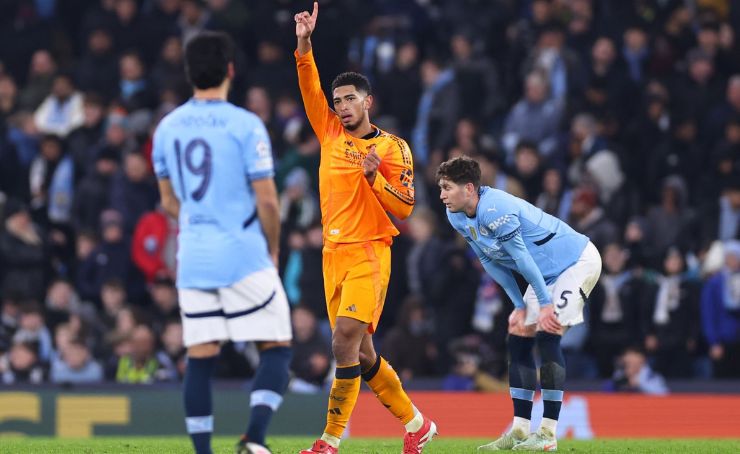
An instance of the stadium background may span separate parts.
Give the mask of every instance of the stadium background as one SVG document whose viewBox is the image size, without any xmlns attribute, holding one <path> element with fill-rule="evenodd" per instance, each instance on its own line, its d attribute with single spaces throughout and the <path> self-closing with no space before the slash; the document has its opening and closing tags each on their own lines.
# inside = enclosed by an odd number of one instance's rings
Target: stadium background
<svg viewBox="0 0 740 454">
<path fill-rule="evenodd" d="M 409 140 L 415 158 L 417 207 L 394 244 L 391 285 L 377 338 L 379 350 L 392 362 L 410 389 L 505 392 L 505 321 L 511 305 L 448 226 L 433 178 L 437 163 L 463 153 L 480 160 L 486 184 L 520 195 L 590 236 L 602 253 L 606 269 L 589 303 L 588 322 L 564 337 L 570 390 L 660 394 L 687 392 L 737 393 L 740 385 L 740 246 L 734 242 L 740 234 L 740 6 L 728 0 L 665 1 L 529 0 L 326 0 L 313 41 L 324 88 L 341 71 L 353 69 L 369 76 L 376 92 L 372 122 Z M 157 207 L 158 195 L 150 164 L 151 134 L 159 119 L 189 96 L 182 68 L 182 44 L 202 29 L 225 30 L 240 46 L 231 101 L 257 113 L 268 127 L 273 143 L 282 205 L 283 237 L 281 272 L 292 304 L 296 340 L 292 392 L 320 393 L 332 369 L 322 289 L 316 176 L 320 149 L 302 111 L 292 54 L 295 44 L 293 13 L 310 7 L 309 1 L 275 0 L 20 0 L 0 2 L 0 290 L 2 294 L 0 373 L 5 412 L 0 417 L 2 430 L 65 434 L 60 424 L 66 388 L 127 395 L 128 405 L 147 396 L 137 385 L 174 393 L 180 380 L 184 361 L 173 276 L 176 227 Z M 256 355 L 249 345 L 228 345 L 220 361 L 218 378 L 243 381 L 253 371 Z M 603 396 L 587 394 L 597 409 Z"/>
</svg>

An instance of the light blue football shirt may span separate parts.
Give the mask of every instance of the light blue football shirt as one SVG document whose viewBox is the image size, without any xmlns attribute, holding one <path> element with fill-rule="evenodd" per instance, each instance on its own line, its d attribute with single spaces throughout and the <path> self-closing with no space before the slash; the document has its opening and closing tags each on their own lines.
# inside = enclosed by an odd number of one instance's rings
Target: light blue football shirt
<svg viewBox="0 0 740 454">
<path fill-rule="evenodd" d="M 550 304 L 551 298 L 545 286 L 554 282 L 560 274 L 577 262 L 589 241 L 587 237 L 575 231 L 564 222 L 546 213 L 524 200 L 497 189 L 483 186 L 478 190 L 480 198 L 475 216 L 471 218 L 463 212 L 454 213 L 447 211 L 449 222 L 466 240 L 478 256 L 487 272 L 501 285 L 517 307 L 524 307 L 523 299 L 511 271 L 518 271 L 532 286 L 541 305 Z"/>
<path fill-rule="evenodd" d="M 152 158 L 156 176 L 161 179 L 168 178 L 180 203 L 177 284 L 178 288 L 212 289 L 229 286 L 254 272 L 273 266 L 257 214 L 254 194 L 250 181 L 273 177 L 274 171 L 271 146 L 268 134 L 262 121 L 253 113 L 224 101 L 207 101 L 191 99 L 165 117 L 155 130 Z"/>
</svg>

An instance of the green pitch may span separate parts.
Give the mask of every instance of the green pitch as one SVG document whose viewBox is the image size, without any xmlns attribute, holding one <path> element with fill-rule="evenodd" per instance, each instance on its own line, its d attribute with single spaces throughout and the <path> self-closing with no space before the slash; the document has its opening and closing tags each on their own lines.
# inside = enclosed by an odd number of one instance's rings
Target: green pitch
<svg viewBox="0 0 740 454">
<path fill-rule="evenodd" d="M 80 440 L 71 440 L 35 437 L 31 438 L 0 438 L 0 453 L 17 454 L 33 453 L 58 454 L 116 454 L 120 453 L 163 454 L 192 453 L 188 438 L 184 437 L 103 437 Z M 740 453 L 740 439 L 725 440 L 624 440 L 606 440 L 583 441 L 564 440 L 559 443 L 559 451 L 570 453 L 690 453 L 695 454 Z M 399 439 L 349 439 L 342 443 L 341 454 L 400 454 L 403 442 Z M 425 450 L 424 454 L 454 454 L 475 453 L 478 446 L 491 440 L 482 439 L 447 439 L 443 437 L 434 440 Z M 274 454 L 296 454 L 301 449 L 309 447 L 313 440 L 308 438 L 276 437 L 269 440 Z M 216 437 L 214 443 L 214 454 L 231 454 L 235 437 Z"/>
</svg>

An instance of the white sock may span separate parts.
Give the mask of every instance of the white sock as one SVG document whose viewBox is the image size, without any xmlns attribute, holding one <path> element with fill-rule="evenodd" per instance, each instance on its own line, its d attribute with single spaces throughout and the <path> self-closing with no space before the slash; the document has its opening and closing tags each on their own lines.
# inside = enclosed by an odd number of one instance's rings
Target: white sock
<svg viewBox="0 0 740 454">
<path fill-rule="evenodd" d="M 557 420 L 555 420 L 547 418 L 543 418 L 541 422 L 541 424 L 540 428 L 542 429 L 546 429 L 553 437 L 556 436 Z"/>
<path fill-rule="evenodd" d="M 423 425 L 424 419 L 423 415 L 415 407 L 415 416 L 409 422 L 405 424 L 405 428 L 407 432 L 411 432 L 412 433 L 416 432 L 421 429 Z"/>
<path fill-rule="evenodd" d="M 340 439 L 329 434 L 325 433 L 321 436 L 321 439 L 327 443 L 335 448 L 338 448 L 340 443 Z"/>
<path fill-rule="evenodd" d="M 515 431 L 519 432 L 525 436 L 528 436 L 530 432 L 530 420 L 520 417 L 515 416 L 513 420 L 511 432 Z"/>
</svg>

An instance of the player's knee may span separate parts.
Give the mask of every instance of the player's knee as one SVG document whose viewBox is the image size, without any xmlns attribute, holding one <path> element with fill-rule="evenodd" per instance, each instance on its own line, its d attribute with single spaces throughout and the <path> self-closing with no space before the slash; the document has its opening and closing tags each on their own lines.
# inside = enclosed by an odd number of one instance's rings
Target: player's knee
<svg viewBox="0 0 740 454">
<path fill-rule="evenodd" d="M 521 325 L 510 325 L 508 330 L 509 334 L 510 334 L 522 337 L 534 337 L 536 333 L 536 325 L 525 325 L 519 324 Z"/>
<path fill-rule="evenodd" d="M 187 352 L 188 356 L 192 358 L 207 358 L 219 355 L 220 347 L 219 342 L 210 342 L 208 343 L 199 344 L 188 347 Z"/>
<path fill-rule="evenodd" d="M 363 371 L 368 370 L 374 366 L 377 360 L 377 355 L 374 351 L 372 352 L 366 352 L 360 351 L 359 358 L 360 364 Z"/>
</svg>

